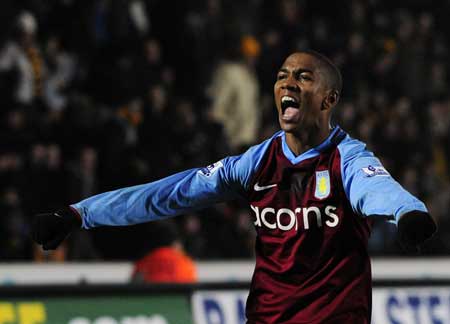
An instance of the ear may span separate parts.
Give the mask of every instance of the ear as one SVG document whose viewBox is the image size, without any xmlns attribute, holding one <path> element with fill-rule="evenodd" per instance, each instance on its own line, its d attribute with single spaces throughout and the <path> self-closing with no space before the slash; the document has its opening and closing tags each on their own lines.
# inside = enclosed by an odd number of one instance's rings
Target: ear
<svg viewBox="0 0 450 324">
<path fill-rule="evenodd" d="M 335 90 L 328 90 L 324 99 L 322 103 L 322 110 L 329 110 L 333 108 L 338 103 L 339 99 L 339 92 Z"/>
</svg>

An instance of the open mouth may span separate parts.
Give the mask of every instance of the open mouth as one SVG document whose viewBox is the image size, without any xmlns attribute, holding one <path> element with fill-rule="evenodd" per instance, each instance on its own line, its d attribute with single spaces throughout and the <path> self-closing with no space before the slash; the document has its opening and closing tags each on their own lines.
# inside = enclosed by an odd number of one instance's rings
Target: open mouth
<svg viewBox="0 0 450 324">
<path fill-rule="evenodd" d="M 281 108 L 283 115 L 286 110 L 286 109 L 291 108 L 299 109 L 300 105 L 298 100 L 290 96 L 283 96 L 281 99 Z"/>
</svg>

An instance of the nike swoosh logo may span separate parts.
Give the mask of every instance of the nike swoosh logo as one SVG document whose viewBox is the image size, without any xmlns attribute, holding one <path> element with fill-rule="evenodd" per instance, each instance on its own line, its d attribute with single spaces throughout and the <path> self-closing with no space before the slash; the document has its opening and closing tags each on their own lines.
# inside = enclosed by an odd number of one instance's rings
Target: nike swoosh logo
<svg viewBox="0 0 450 324">
<path fill-rule="evenodd" d="M 55 216 L 62 218 L 62 216 L 55 212 L 54 215 Z"/>
<path fill-rule="evenodd" d="M 273 184 L 264 186 L 259 186 L 259 185 L 257 182 L 254 186 L 254 190 L 257 191 L 261 191 L 272 188 L 277 186 L 277 184 Z"/>
</svg>

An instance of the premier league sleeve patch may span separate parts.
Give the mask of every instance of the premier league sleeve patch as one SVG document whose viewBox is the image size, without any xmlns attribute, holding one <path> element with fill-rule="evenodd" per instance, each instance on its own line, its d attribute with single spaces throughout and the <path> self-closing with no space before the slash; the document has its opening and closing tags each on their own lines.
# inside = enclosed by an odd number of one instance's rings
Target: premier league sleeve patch
<svg viewBox="0 0 450 324">
<path fill-rule="evenodd" d="M 316 184 L 314 196 L 318 199 L 324 199 L 328 197 L 330 193 L 330 178 L 328 170 L 324 170 L 326 171 L 317 171 L 315 172 L 316 178 Z"/>
<path fill-rule="evenodd" d="M 362 171 L 365 173 L 366 177 L 383 176 L 390 176 L 389 172 L 382 166 L 375 166 L 369 165 L 368 167 L 364 168 L 362 168 Z"/>
<path fill-rule="evenodd" d="M 212 164 L 199 170 L 198 173 L 204 176 L 209 177 L 219 169 L 222 167 L 223 167 L 223 163 L 220 161 L 217 162 Z"/>
</svg>

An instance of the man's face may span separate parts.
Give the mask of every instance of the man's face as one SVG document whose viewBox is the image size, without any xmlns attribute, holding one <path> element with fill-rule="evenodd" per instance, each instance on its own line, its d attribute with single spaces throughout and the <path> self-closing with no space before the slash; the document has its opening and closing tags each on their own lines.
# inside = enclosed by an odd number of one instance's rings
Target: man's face
<svg viewBox="0 0 450 324">
<path fill-rule="evenodd" d="M 297 133 L 303 129 L 312 127 L 313 125 L 320 126 L 319 120 L 324 117 L 321 109 L 323 101 L 326 95 L 326 82 L 324 73 L 320 69 L 320 65 L 316 58 L 306 53 L 295 53 L 288 57 L 278 72 L 277 76 L 277 80 L 274 86 L 274 96 L 281 128 L 286 132 Z"/>
</svg>

